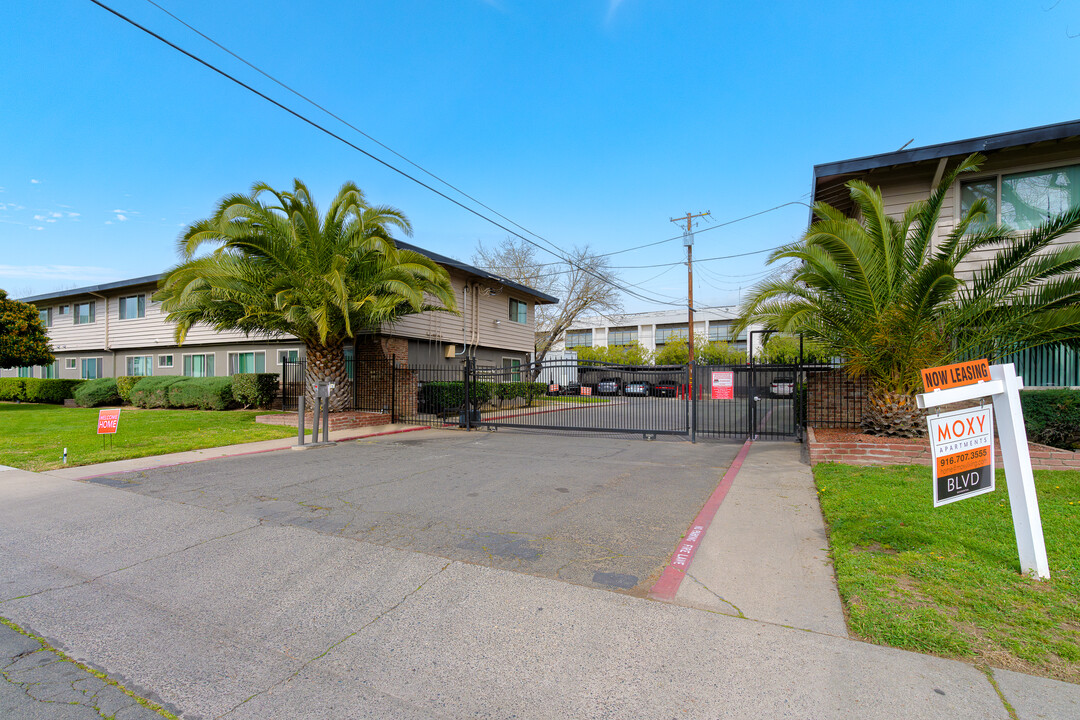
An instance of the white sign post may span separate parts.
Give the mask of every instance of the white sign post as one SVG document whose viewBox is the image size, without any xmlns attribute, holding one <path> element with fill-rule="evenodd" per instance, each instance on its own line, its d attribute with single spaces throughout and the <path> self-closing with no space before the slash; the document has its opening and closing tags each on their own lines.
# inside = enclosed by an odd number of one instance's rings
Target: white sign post
<svg viewBox="0 0 1080 720">
<path fill-rule="evenodd" d="M 989 366 L 990 380 L 962 386 L 935 390 L 917 396 L 918 407 L 927 409 L 958 402 L 987 397 L 991 397 L 997 420 L 998 436 L 1006 478 L 1019 557 L 1022 571 L 1047 580 L 1050 574 L 1019 392 L 1023 387 L 1023 379 L 1017 376 L 1013 364 Z"/>
</svg>

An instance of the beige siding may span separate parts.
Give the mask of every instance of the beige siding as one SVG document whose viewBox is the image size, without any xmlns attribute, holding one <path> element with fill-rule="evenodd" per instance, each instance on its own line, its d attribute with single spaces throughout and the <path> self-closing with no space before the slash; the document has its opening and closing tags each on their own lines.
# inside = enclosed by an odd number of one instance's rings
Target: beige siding
<svg viewBox="0 0 1080 720">
<path fill-rule="evenodd" d="M 1047 169 L 1080 163 L 1080 139 L 1025 147 L 1012 148 L 992 153 L 978 173 L 964 174 L 963 181 L 995 177 L 999 175 Z M 933 162 L 925 162 L 912 167 L 874 171 L 865 178 L 873 186 L 880 187 L 887 212 L 898 218 L 912 202 L 928 198 L 937 164 Z M 960 210 L 960 181 L 956 181 L 948 192 L 937 228 L 936 242 L 947 236 L 955 226 Z M 994 256 L 993 249 L 972 254 L 958 268 L 961 278 L 970 278 L 972 271 Z M 1058 241 L 1058 245 L 1080 242 L 1080 233 L 1072 233 Z M 962 157 L 949 158 L 949 168 L 955 167 Z"/>
</svg>

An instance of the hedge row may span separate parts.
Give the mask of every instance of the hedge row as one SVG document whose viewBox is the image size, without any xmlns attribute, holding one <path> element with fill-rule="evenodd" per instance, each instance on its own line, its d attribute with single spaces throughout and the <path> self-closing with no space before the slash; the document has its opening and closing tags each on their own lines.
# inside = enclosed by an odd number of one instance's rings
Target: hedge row
<svg viewBox="0 0 1080 720">
<path fill-rule="evenodd" d="M 83 380 L 60 379 L 20 378 L 0 378 L 0 401 L 16 401 L 36 403 L 47 403 L 62 404 L 64 400 L 72 398 L 76 388 L 84 382 Z"/>
<path fill-rule="evenodd" d="M 1070 450 L 1080 448 L 1080 391 L 1068 389 L 1029 390 L 1021 393 L 1021 401 L 1029 441 Z"/>
<path fill-rule="evenodd" d="M 121 402 L 116 379 L 112 378 L 100 378 L 86 381 L 75 390 L 74 397 L 75 403 L 81 407 L 94 407 L 106 405 L 119 405 Z"/>
<path fill-rule="evenodd" d="M 226 410 L 234 404 L 230 378 L 196 378 L 168 376 L 164 377 L 143 377 L 130 390 L 130 402 L 137 407 L 148 408 L 194 408 L 208 410 Z"/>
<path fill-rule="evenodd" d="M 473 406 L 478 407 L 496 398 L 503 400 L 522 398 L 529 404 L 547 392 L 545 383 L 527 382 L 497 383 L 481 381 L 472 383 L 469 388 Z M 459 408 L 465 404 L 466 390 L 464 381 L 437 381 L 424 383 L 419 390 L 418 400 L 419 412 L 436 413 Z"/>
</svg>

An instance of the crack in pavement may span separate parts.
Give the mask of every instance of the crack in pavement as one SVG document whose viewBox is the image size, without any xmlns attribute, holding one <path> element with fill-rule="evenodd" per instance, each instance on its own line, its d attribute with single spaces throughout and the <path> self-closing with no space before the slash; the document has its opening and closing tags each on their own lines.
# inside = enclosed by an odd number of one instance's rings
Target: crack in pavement
<svg viewBox="0 0 1080 720">
<path fill-rule="evenodd" d="M 742 612 L 740 608 L 711 589 L 698 579 L 689 573 L 685 575 L 692 580 L 705 590 L 722 602 L 728 605 L 735 610 L 739 618 L 750 619 Z"/>
<path fill-rule="evenodd" d="M 0 604 L 11 602 L 65 589 L 91 584 L 101 579 L 142 565 L 147 563 L 166 558 L 215 541 L 231 537 L 261 527 L 263 523 L 261 518 L 256 523 L 232 532 L 206 539 L 176 550 L 146 558 L 136 562 L 69 585 L 47 588 L 29 594 L 4 599 L 0 599 Z"/>
<path fill-rule="evenodd" d="M 424 579 L 416 588 L 407 593 L 396 603 L 377 615 L 357 629 L 331 644 L 324 650 L 306 661 L 292 673 L 281 680 L 250 696 L 222 714 L 217 716 L 216 720 L 220 720 L 233 713 L 241 707 L 252 700 L 290 682 L 308 666 L 327 655 L 337 647 L 354 637 L 398 608 L 419 591 L 433 579 L 444 572 L 455 561 L 448 561 L 444 566 Z"/>
</svg>

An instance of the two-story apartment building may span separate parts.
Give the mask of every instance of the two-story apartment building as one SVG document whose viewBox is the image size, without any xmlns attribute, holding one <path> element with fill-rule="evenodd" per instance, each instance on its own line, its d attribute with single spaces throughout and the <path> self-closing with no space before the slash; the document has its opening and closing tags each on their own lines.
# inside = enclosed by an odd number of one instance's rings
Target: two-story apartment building
<svg viewBox="0 0 1080 720">
<path fill-rule="evenodd" d="M 813 199 L 824 201 L 850 214 L 855 213 L 845 183 L 856 178 L 880 189 L 888 213 L 899 217 L 912 202 L 926 199 L 947 171 L 973 152 L 981 153 L 987 158 L 978 172 L 962 175 L 950 189 L 936 231 L 942 239 L 977 198 L 987 198 L 996 221 L 1020 231 L 1030 229 L 1051 216 L 1080 205 L 1080 120 L 1067 122 L 818 165 L 814 167 Z M 1013 358 L 1028 385 L 1080 385 L 1080 359 L 1075 352 L 1060 347 L 1032 350 Z M 960 268 L 961 273 L 970 273 L 974 265 L 991 256 L 987 251 Z M 1060 242 L 1079 242 L 1080 235 L 1063 238 Z"/>
<path fill-rule="evenodd" d="M 688 320 L 686 310 L 669 310 L 606 316 L 590 316 L 579 318 L 566 332 L 563 338 L 552 346 L 552 350 L 575 349 L 581 347 L 595 347 L 629 345 L 636 342 L 649 351 L 659 350 L 673 340 L 686 340 L 688 336 Z M 711 341 L 725 341 L 740 349 L 746 349 L 747 336 L 745 331 L 736 337 L 731 332 L 731 326 L 737 316 L 737 307 L 721 307 L 696 310 L 694 321 L 695 337 L 705 336 Z"/>
<path fill-rule="evenodd" d="M 175 327 L 166 321 L 159 303 L 152 299 L 162 275 L 149 276 L 21 298 L 37 307 L 48 332 L 56 362 L 48 366 L 18 368 L 0 371 L 0 376 L 79 378 L 114 377 L 124 375 L 181 375 L 197 377 L 222 376 L 240 372 L 280 372 L 283 361 L 303 358 L 305 346 L 294 337 L 247 336 L 237 331 L 219 332 L 202 325 L 191 328 L 182 347 L 175 342 Z M 405 318 L 374 333 L 358 337 L 356 345 L 345 350 L 348 357 L 360 350 L 411 364 L 456 364 L 469 355 L 479 366 L 508 367 L 526 363 L 534 347 L 535 305 L 559 302 L 556 298 L 458 261 L 399 241 L 398 246 L 425 254 L 449 270 L 460 314 L 428 312 Z"/>
</svg>

